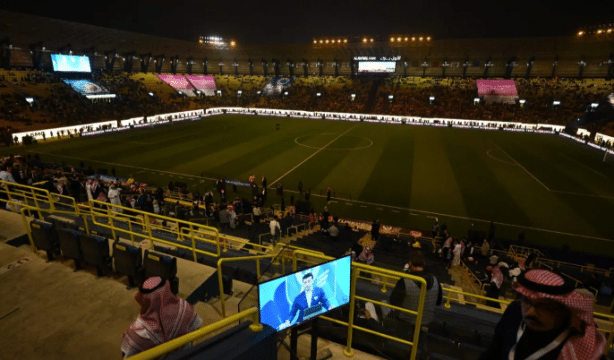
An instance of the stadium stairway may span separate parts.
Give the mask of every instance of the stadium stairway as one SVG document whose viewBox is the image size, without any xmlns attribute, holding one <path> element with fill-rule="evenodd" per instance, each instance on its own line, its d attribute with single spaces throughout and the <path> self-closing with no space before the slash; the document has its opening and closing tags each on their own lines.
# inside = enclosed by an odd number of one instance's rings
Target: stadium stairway
<svg viewBox="0 0 614 360">
<path fill-rule="evenodd" d="M 381 79 L 378 79 L 374 81 L 369 91 L 369 95 L 364 107 L 362 111 L 364 113 L 371 113 L 374 106 L 377 100 L 376 96 L 378 91 L 379 86 L 383 83 Z"/>
</svg>

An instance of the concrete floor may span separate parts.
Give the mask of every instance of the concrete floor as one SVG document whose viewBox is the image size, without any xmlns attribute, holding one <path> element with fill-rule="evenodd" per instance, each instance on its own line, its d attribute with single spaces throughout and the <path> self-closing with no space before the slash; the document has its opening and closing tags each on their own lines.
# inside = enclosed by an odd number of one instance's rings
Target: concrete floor
<svg viewBox="0 0 614 360">
<path fill-rule="evenodd" d="M 81 359 L 96 360 L 121 358 L 120 346 L 123 333 L 136 318 L 140 310 L 134 298 L 135 290 L 126 290 L 127 278 L 114 274 L 96 278 L 96 270 L 90 267 L 75 273 L 73 261 L 60 259 L 48 263 L 43 252 L 33 252 L 29 246 L 14 247 L 4 243 L 8 239 L 25 234 L 21 216 L 0 210 L 0 335 L 0 359 L 43 359 L 52 360 Z M 178 258 L 179 296 L 185 298 L 209 276 L 213 273 L 215 269 Z M 195 307 L 196 312 L 204 319 L 203 326 L 222 319 L 220 300 L 216 299 L 206 303 L 199 302 Z M 227 298 L 226 308 L 229 315 L 236 313 L 240 299 L 252 286 L 235 280 L 233 286 L 234 294 Z M 344 358 L 342 346 L 320 338 L 317 350 L 330 349 L 334 359 Z M 299 338 L 299 357 L 307 357 L 309 353 L 310 336 L 306 335 Z M 380 359 L 374 356 L 355 351 L 354 359 Z M 279 351 L 279 359 L 289 359 L 289 352 L 282 346 Z M 21 264 L 7 269 L 7 265 L 15 263 L 21 259 Z"/>
</svg>

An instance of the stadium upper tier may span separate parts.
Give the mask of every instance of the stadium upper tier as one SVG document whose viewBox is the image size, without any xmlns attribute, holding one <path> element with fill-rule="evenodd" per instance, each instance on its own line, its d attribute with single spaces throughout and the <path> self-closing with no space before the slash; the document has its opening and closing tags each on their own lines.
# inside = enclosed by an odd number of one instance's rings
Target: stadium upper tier
<svg viewBox="0 0 614 360">
<path fill-rule="evenodd" d="M 32 67 L 36 61 L 30 52 L 31 48 L 40 49 L 43 53 L 54 52 L 70 43 L 72 52 L 90 55 L 93 69 L 106 69 L 142 71 L 141 65 L 149 63 L 148 71 L 187 73 L 201 73 L 250 74 L 275 73 L 275 67 L 281 75 L 303 75 L 306 69 L 307 74 L 349 75 L 352 71 L 350 57 L 369 54 L 402 56 L 396 67 L 396 75 L 425 76 L 484 76 L 503 77 L 507 74 L 513 77 L 524 77 L 530 69 L 530 76 L 574 76 L 599 77 L 612 76 L 611 54 L 604 42 L 587 39 L 578 40 L 573 36 L 524 39 L 484 39 L 434 40 L 422 46 L 391 47 L 389 43 L 376 42 L 365 45 L 361 43 L 351 43 L 343 47 L 315 47 L 311 44 L 261 45 L 239 46 L 234 49 L 216 49 L 191 42 L 105 28 L 4 11 L 0 11 L 0 31 L 8 38 L 11 49 L 10 64 L 3 64 L 4 67 Z M 43 66 L 50 66 L 50 61 L 43 56 Z"/>
</svg>

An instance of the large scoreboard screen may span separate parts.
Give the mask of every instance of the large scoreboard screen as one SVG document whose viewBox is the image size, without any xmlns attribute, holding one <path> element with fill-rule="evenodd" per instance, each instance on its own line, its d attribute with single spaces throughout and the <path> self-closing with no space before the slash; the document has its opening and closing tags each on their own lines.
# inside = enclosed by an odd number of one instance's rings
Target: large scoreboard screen
<svg viewBox="0 0 614 360">
<path fill-rule="evenodd" d="M 358 63 L 357 70 L 358 74 L 386 74 L 395 73 L 396 69 L 397 61 L 400 60 L 400 56 L 358 56 L 353 58 L 354 61 Z"/>
<path fill-rule="evenodd" d="M 59 72 L 85 72 L 90 73 L 91 71 L 90 61 L 88 56 L 65 55 L 59 54 L 51 54 L 51 58 L 53 66 L 54 71 Z"/>
<path fill-rule="evenodd" d="M 358 61 L 358 73 L 394 73 L 396 70 L 396 61 Z"/>
</svg>

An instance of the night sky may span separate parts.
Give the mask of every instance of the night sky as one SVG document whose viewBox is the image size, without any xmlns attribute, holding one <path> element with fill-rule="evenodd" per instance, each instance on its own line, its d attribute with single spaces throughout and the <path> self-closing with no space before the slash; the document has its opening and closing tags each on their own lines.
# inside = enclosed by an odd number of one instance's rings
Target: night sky
<svg viewBox="0 0 614 360">
<path fill-rule="evenodd" d="M 73 0 L 36 2 L 8 0 L 0 4 L 1 9 L 100 26 L 186 40 L 195 40 L 200 35 L 215 35 L 236 39 L 242 44 L 297 43 L 310 42 L 313 37 L 334 36 L 408 34 L 426 34 L 438 39 L 501 37 L 567 36 L 575 33 L 580 27 L 610 23 L 614 23 L 614 0 L 544 1 L 526 0 L 507 1 L 479 0 L 472 1 L 416 0 L 397 1 L 385 0 L 345 0 L 337 1 L 319 0 L 301 1 L 291 0 L 287 1 L 273 0 L 238 1 L 150 0 L 97 1 L 91 6 L 89 2 Z"/>
</svg>

